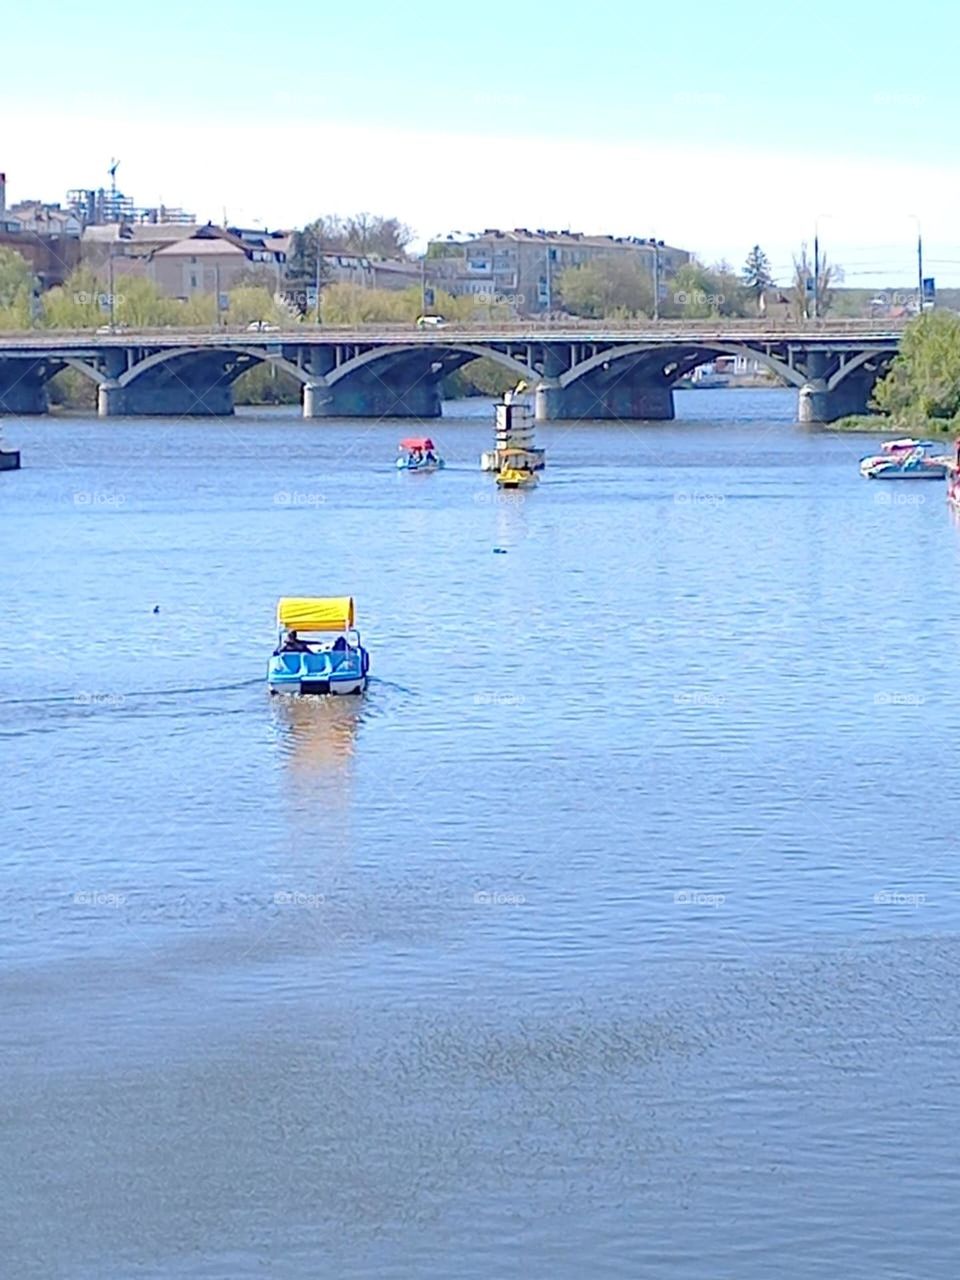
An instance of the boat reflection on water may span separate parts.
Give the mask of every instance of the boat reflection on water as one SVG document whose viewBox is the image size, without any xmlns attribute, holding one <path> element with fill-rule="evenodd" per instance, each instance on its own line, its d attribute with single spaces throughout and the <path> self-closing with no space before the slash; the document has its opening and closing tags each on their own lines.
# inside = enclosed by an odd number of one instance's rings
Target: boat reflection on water
<svg viewBox="0 0 960 1280">
<path fill-rule="evenodd" d="M 358 700 L 329 697 L 294 697 L 271 699 L 271 707 L 281 753 L 289 765 L 293 777 L 307 779 L 313 785 L 324 780 L 332 785 L 330 789 L 346 789 L 350 781 L 362 706 Z"/>
<path fill-rule="evenodd" d="M 277 749 L 287 781 L 283 877 L 295 890 L 328 895 L 339 881 L 343 868 L 351 863 L 353 856 L 353 833 L 352 824 L 355 783 L 354 769 L 357 737 L 363 713 L 361 698 L 284 696 L 270 699 Z"/>
</svg>

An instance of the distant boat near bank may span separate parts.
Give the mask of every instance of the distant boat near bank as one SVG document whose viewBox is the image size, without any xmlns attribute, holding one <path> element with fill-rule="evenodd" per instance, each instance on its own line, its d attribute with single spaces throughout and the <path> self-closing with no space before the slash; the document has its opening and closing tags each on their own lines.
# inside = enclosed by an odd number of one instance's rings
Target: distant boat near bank
<svg viewBox="0 0 960 1280">
<path fill-rule="evenodd" d="M 882 443 L 882 453 L 862 458 L 860 465 L 861 475 L 868 479 L 897 480 L 944 479 L 953 462 L 952 458 L 932 453 L 939 446 L 933 441 L 923 441 L 910 438 L 903 438 Z"/>
<path fill-rule="evenodd" d="M 947 500 L 951 507 L 956 511 L 960 512 L 960 440 L 957 440 L 955 448 L 955 453 L 947 468 Z"/>
</svg>

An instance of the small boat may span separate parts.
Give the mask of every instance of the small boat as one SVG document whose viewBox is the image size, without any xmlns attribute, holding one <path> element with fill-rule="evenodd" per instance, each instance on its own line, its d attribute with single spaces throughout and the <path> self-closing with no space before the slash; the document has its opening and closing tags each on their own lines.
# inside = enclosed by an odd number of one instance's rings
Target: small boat
<svg viewBox="0 0 960 1280">
<path fill-rule="evenodd" d="M 361 694 L 368 685 L 369 656 L 354 625 L 354 597 L 322 598 L 285 597 L 279 600 L 277 607 L 278 644 L 268 663 L 267 680 L 271 693 L 306 694 Z"/>
<path fill-rule="evenodd" d="M 6 450 L 2 448 L 2 440 L 0 440 L 0 471 L 11 471 L 20 469 L 20 452 L 13 450 Z"/>
<path fill-rule="evenodd" d="M 954 457 L 950 462 L 947 468 L 947 499 L 954 511 L 960 511 L 960 440 L 957 440 Z"/>
<path fill-rule="evenodd" d="M 399 445 L 399 449 L 404 451 L 404 456 L 398 457 L 395 465 L 399 470 L 418 471 L 433 471 L 444 468 L 445 463 L 438 455 L 431 439 L 427 437 L 416 437 L 403 439 Z"/>
<path fill-rule="evenodd" d="M 481 470 L 497 472 L 503 469 L 503 454 L 510 449 L 521 449 L 528 455 L 533 470 L 542 470 L 545 466 L 545 449 L 534 447 L 535 422 L 529 406 L 515 398 L 526 385 L 521 382 L 515 392 L 507 392 L 502 402 L 495 405 L 495 449 L 481 453 Z"/>
<path fill-rule="evenodd" d="M 860 462 L 860 472 L 866 479 L 941 479 L 945 477 L 952 460 L 945 456 L 931 453 L 937 446 L 935 442 L 905 438 L 882 443 L 882 454 L 865 457 Z"/>
<path fill-rule="evenodd" d="M 537 486 L 536 464 L 537 460 L 526 450 L 518 448 L 509 448 L 500 451 L 501 466 L 495 477 L 498 487 L 505 489 L 521 489 Z"/>
</svg>

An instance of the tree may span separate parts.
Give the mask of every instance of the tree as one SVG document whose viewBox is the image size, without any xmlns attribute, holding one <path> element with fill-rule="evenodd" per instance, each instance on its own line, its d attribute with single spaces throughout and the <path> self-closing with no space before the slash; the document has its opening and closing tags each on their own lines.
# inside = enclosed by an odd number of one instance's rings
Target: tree
<svg viewBox="0 0 960 1280">
<path fill-rule="evenodd" d="M 293 234 L 288 262 L 288 274 L 291 279 L 314 283 L 317 278 L 317 258 L 320 257 L 320 283 L 324 283 L 328 276 L 323 261 L 323 254 L 349 253 L 372 257 L 403 258 L 413 238 L 413 230 L 395 217 L 388 217 L 363 212 L 345 217 L 338 215 L 322 215 Z"/>
<path fill-rule="evenodd" d="M 764 309 L 764 296 L 767 290 L 773 287 L 774 283 L 770 269 L 769 260 L 759 245 L 754 245 L 748 254 L 742 273 L 743 284 L 752 296 L 759 311 Z"/>
<path fill-rule="evenodd" d="M 629 316 L 650 316 L 653 308 L 653 282 L 648 268 L 632 259 L 612 256 L 599 258 L 580 266 L 568 268 L 559 273 L 555 282 L 556 291 L 567 311 L 575 315 L 598 319 L 609 317 L 616 311 Z"/>
<path fill-rule="evenodd" d="M 29 327 L 31 318 L 31 306 L 33 294 L 33 270 L 31 264 L 20 254 L 12 249 L 0 245 L 0 328 L 17 329 Z"/>
<path fill-rule="evenodd" d="M 284 307 L 278 306 L 270 289 L 260 286 L 241 285 L 230 290 L 228 297 L 229 302 L 228 323 L 235 325 L 246 325 L 257 320 L 279 325 L 290 319 Z"/>
<path fill-rule="evenodd" d="M 885 378 L 877 384 L 872 398 L 876 408 L 892 417 L 899 426 L 924 428 L 929 420 L 951 420 L 960 416 L 960 317 L 951 312 L 936 310 L 917 317 L 908 324 L 902 336 L 899 350 Z"/>
<path fill-rule="evenodd" d="M 831 284 L 843 282 L 843 271 L 828 262 L 825 254 L 820 254 L 817 278 L 814 282 L 814 266 L 809 257 L 807 244 L 803 242 L 799 256 L 795 254 L 793 258 L 794 272 L 793 292 L 798 312 L 805 320 L 816 314 L 820 319 L 827 315 L 833 299 Z"/>
<path fill-rule="evenodd" d="M 712 316 L 736 316 L 743 314 L 743 284 L 727 263 L 722 262 L 710 268 L 694 258 L 677 269 L 670 283 L 665 311 L 690 319 L 708 318 Z"/>
<path fill-rule="evenodd" d="M 314 284 L 318 282 L 322 285 L 328 279 L 329 273 L 324 262 L 324 255 L 331 251 L 325 219 L 320 218 L 294 233 L 291 239 L 290 251 L 287 260 L 287 275 L 290 280 Z"/>
<path fill-rule="evenodd" d="M 369 256 L 378 256 L 390 258 L 401 258 L 406 256 L 406 250 L 413 239 L 413 230 L 395 217 L 384 217 L 364 212 L 347 217 L 342 224 L 343 248 L 347 251 Z"/>
</svg>

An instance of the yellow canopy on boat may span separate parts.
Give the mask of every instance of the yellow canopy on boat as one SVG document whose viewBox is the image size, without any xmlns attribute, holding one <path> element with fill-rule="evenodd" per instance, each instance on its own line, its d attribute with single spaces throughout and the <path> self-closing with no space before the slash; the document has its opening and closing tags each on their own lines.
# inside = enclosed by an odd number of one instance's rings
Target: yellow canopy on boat
<svg viewBox="0 0 960 1280">
<path fill-rule="evenodd" d="M 315 598 L 297 597 L 286 597 L 279 600 L 277 608 L 277 624 L 289 630 L 302 631 L 342 631 L 354 626 L 354 597 Z"/>
</svg>

